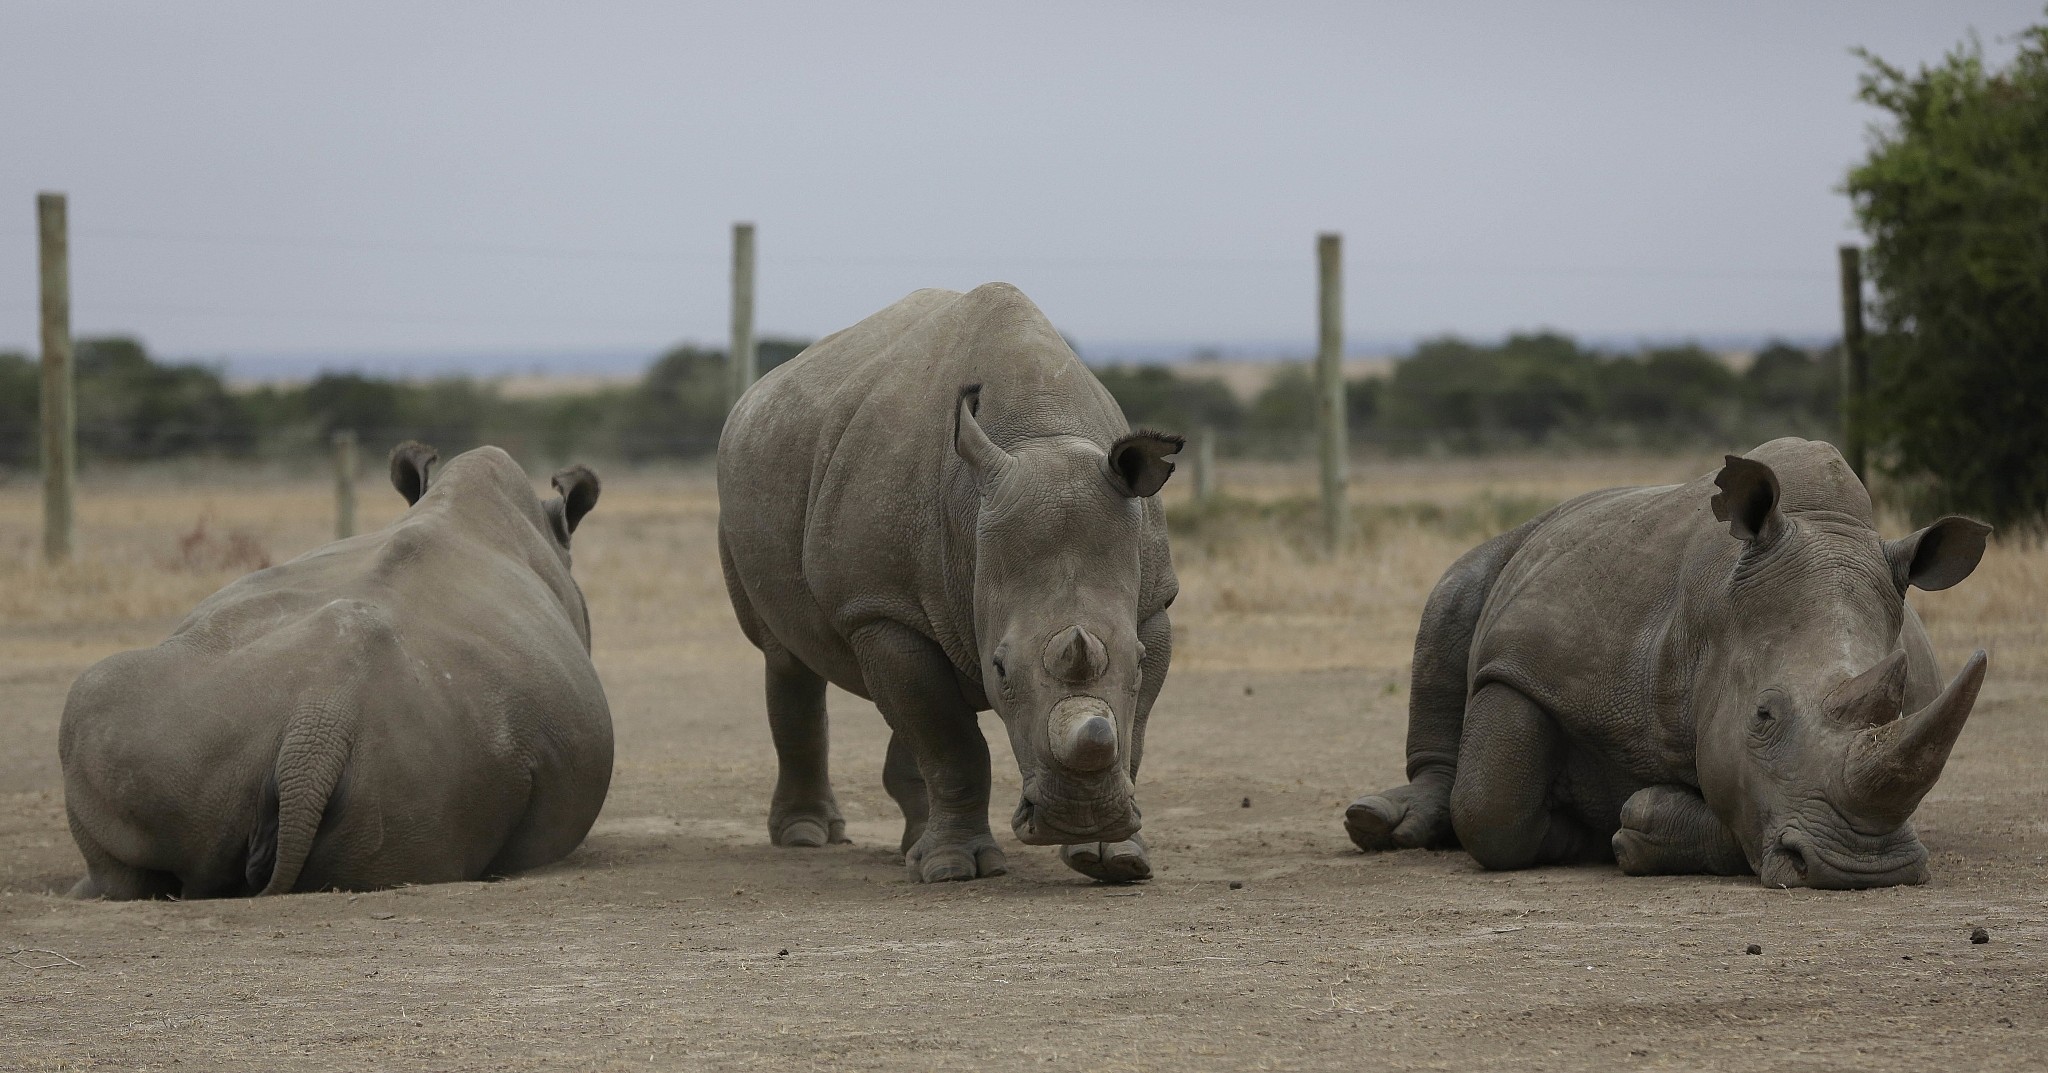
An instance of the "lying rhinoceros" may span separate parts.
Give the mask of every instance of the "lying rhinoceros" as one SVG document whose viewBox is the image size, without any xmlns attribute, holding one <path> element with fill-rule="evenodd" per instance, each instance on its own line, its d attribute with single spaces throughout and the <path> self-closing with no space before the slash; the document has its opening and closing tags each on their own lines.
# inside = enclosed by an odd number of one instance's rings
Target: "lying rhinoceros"
<svg viewBox="0 0 2048 1073">
<path fill-rule="evenodd" d="M 923 290 L 814 346 L 764 377 L 733 408 L 719 446 L 720 549 L 729 592 L 743 632 L 765 654 L 767 709 L 781 768 L 768 819 L 772 842 L 789 847 L 844 841 L 844 825 L 827 776 L 826 681 L 876 702 L 892 729 L 883 782 L 907 818 L 902 847 L 914 880 L 961 880 L 1003 873 L 1006 863 L 989 830 L 990 759 L 975 713 L 993 706 L 1006 725 L 1024 781 L 1012 828 L 1025 844 L 1058 844 L 1068 865 L 1099 880 L 1129 881 L 1150 875 L 1133 793 L 1148 713 L 1167 674 L 1172 639 L 1167 609 L 1177 592 L 1158 492 L 1181 438 L 1130 430 L 1118 406 L 1032 303 L 1012 286 L 991 283 L 969 293 Z"/>
<path fill-rule="evenodd" d="M 611 772 L 612 738 L 607 702 L 590 659 L 586 605 L 569 569 L 571 534 L 599 496 L 597 476 L 578 465 L 553 477 L 561 497 L 541 502 L 518 464 L 496 447 L 467 451 L 428 481 L 434 451 L 410 442 L 392 452 L 392 479 L 412 508 L 384 529 L 335 542 L 232 583 L 200 604 L 160 646 L 110 656 L 87 670 L 70 690 L 59 734 L 70 826 L 89 869 L 75 896 L 198 898 L 477 879 L 550 863 L 578 846 L 604 802 Z"/>
<path fill-rule="evenodd" d="M 1851 888 L 1925 882 L 1925 852 L 1907 820 L 1937 778 L 1977 696 L 1987 664 L 1980 650 L 1944 689 L 1926 633 L 1904 599 L 1907 586 L 1945 590 L 1971 574 L 1983 553 L 1988 526 L 1953 516 L 1899 540 L 1880 540 L 1866 491 L 1830 444 L 1780 438 L 1686 485 L 1606 490 L 1574 499 L 1464 555 L 1443 577 L 1427 602 L 1414 657 L 1406 785 L 1357 800 L 1345 814 L 1350 837 L 1366 851 L 1460 844 L 1489 869 L 1612 857 L 1627 874 L 1756 872 L 1766 885 Z"/>
</svg>

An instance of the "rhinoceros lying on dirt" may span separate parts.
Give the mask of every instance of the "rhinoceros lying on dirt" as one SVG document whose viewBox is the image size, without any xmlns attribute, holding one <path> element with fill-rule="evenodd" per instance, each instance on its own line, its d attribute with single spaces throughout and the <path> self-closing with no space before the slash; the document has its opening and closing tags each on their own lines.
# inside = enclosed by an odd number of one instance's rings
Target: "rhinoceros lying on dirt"
<svg viewBox="0 0 2048 1073">
<path fill-rule="evenodd" d="M 1464 555 L 1430 596 L 1415 646 L 1406 785 L 1356 801 L 1345 816 L 1351 838 L 1366 851 L 1461 844 L 1489 869 L 1614 857 L 1628 874 L 1756 872 L 1766 885 L 1853 888 L 1925 882 L 1925 852 L 1907 820 L 1938 776 L 1980 690 L 1987 661 L 1980 650 L 1944 689 L 1922 624 L 1904 601 L 1907 586 L 1942 590 L 1963 581 L 1980 561 L 1989 527 L 1952 516 L 1899 540 L 1880 540 L 1866 491 L 1830 444 L 1780 438 L 1684 486 L 1603 490 L 1568 502 Z"/>
<path fill-rule="evenodd" d="M 877 703 L 892 729 L 883 782 L 907 818 L 902 845 L 912 877 L 924 882 L 998 875 L 1006 865 L 987 824 L 991 760 L 975 714 L 993 706 L 1006 725 L 1024 780 L 1012 830 L 1026 844 L 1059 844 L 1069 866 L 1100 880 L 1131 881 L 1150 875 L 1133 793 L 1147 717 L 1167 673 L 1172 638 L 1167 609 L 1177 592 L 1161 508 L 1153 497 L 1171 472 L 1180 437 L 1130 430 L 1118 406 L 1027 297 L 1004 283 L 966 293 L 924 289 L 818 344 L 761 379 L 734 407 L 719 445 L 720 547 L 729 592 L 742 630 L 765 653 L 767 708 L 781 768 L 768 823 L 776 845 L 814 846 L 846 839 L 827 773 L 826 680 Z"/>
<path fill-rule="evenodd" d="M 580 843 L 606 797 L 613 758 L 607 703 L 590 658 L 587 609 L 569 570 L 571 534 L 599 496 L 597 476 L 578 465 L 554 476 L 561 497 L 540 502 L 519 465 L 492 446 L 464 453 L 428 482 L 434 451 L 410 442 L 392 452 L 392 479 L 412 508 L 385 529 L 336 542 L 236 581 L 202 602 L 163 644 L 110 657 L 87 670 L 70 690 L 59 735 L 70 825 L 89 869 L 75 896 L 196 898 L 477 879 L 552 862 Z"/>
</svg>

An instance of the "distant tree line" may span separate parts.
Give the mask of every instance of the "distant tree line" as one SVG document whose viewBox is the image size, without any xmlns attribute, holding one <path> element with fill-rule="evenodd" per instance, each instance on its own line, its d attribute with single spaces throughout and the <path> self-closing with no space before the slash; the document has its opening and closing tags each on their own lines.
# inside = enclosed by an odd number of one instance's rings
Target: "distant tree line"
<svg viewBox="0 0 2048 1073">
<path fill-rule="evenodd" d="M 132 338 L 80 339 L 75 348 L 81 454 L 89 460 L 136 460 L 198 455 L 286 458 L 322 453 L 334 431 L 354 429 L 369 449 L 417 437 L 450 452 L 491 442 L 540 465 L 580 456 L 644 461 L 709 455 L 715 446 L 725 410 L 725 352 L 683 345 L 658 357 L 635 385 L 574 394 L 512 398 L 487 382 L 464 378 L 406 381 L 330 372 L 302 384 L 231 390 L 217 369 L 157 362 Z M 1347 384 L 1348 419 L 1356 442 L 1390 450 L 1485 451 L 1547 446 L 1672 446 L 1707 443 L 1743 446 L 1777 434 L 1833 435 L 1840 379 L 1835 356 L 1773 343 L 1741 371 L 1694 347 L 1611 355 L 1584 349 L 1568 337 L 1549 333 L 1514 336 L 1495 346 L 1448 338 L 1426 342 L 1385 377 L 1360 377 Z M 1256 396 L 1243 400 L 1221 381 L 1188 367 L 1122 366 L 1097 370 L 1134 424 L 1187 433 L 1207 426 L 1220 434 L 1226 453 L 1278 456 L 1298 454 L 1314 433 L 1315 388 L 1305 364 L 1280 365 Z M 37 458 L 39 371 L 25 355 L 0 353 L 0 467 L 29 467 Z M 765 372 L 802 351 L 801 341 L 767 340 L 760 343 L 759 366 Z"/>
<path fill-rule="evenodd" d="M 1662 448 L 1696 444 L 1748 445 L 1779 435 L 1834 436 L 1838 423 L 1841 381 L 1839 355 L 1833 350 L 1816 353 L 1783 343 L 1770 343 L 1741 370 L 1697 347 L 1654 348 L 1635 353 L 1606 354 L 1587 349 L 1559 333 L 1515 335 L 1494 346 L 1448 337 L 1423 343 L 1412 355 L 1393 364 L 1390 377 L 1360 377 L 1347 382 L 1348 424 L 1354 441 L 1394 451 L 1422 450 L 1468 452 L 1555 446 Z M 1255 398 L 1241 402 L 1222 382 L 1157 366 L 1109 368 L 1099 374 L 1133 422 L 1181 431 L 1212 427 L 1227 446 L 1245 453 L 1292 453 L 1300 449 L 1315 428 L 1315 388 L 1306 364 L 1282 367 Z"/>
<path fill-rule="evenodd" d="M 485 443 L 500 445 L 523 459 L 550 464 L 577 455 L 643 460 L 706 455 L 714 450 L 725 410 L 724 352 L 682 345 L 658 357 L 637 384 L 579 394 L 508 397 L 487 381 L 459 378 L 410 381 L 331 372 L 302 383 L 232 391 L 217 368 L 155 361 L 134 338 L 82 338 L 73 346 L 80 452 L 87 461 L 126 461 L 191 456 L 289 458 L 325 452 L 333 432 L 353 429 L 371 451 L 405 438 L 419 438 L 449 453 Z M 0 351 L 0 468 L 32 468 L 38 458 L 40 371 L 33 358 Z M 765 372 L 803 350 L 804 342 L 770 339 L 759 342 L 757 365 Z"/>
</svg>

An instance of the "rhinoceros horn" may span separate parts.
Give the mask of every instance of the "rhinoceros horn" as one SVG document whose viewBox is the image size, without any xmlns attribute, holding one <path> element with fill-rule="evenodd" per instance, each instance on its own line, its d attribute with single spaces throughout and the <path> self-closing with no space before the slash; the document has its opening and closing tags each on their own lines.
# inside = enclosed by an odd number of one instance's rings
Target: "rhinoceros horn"
<svg viewBox="0 0 2048 1073">
<path fill-rule="evenodd" d="M 1107 705 L 1097 698 L 1085 696 L 1066 697 L 1055 705 L 1048 721 L 1048 738 L 1054 756 L 1061 765 L 1073 771 L 1091 773 L 1109 768 L 1118 756 L 1117 732 Z"/>
<path fill-rule="evenodd" d="M 1864 672 L 1841 683 L 1825 697 L 1823 706 L 1828 717 L 1838 725 L 1852 729 L 1860 729 L 1884 724 L 1893 720 L 1900 712 L 1907 676 L 1907 658 L 1903 649 L 1898 649 Z"/>
<path fill-rule="evenodd" d="M 1843 772 L 1843 799 L 1837 804 L 1853 815 L 1892 825 L 1904 823 L 1937 780 L 1980 691 L 1987 664 L 1986 654 L 1979 649 L 1941 694 L 1921 710 L 1894 721 L 1866 727 L 1855 734 L 1848 751 Z"/>
<path fill-rule="evenodd" d="M 1048 642 L 1044 656 L 1045 669 L 1056 679 L 1073 683 L 1088 682 L 1100 677 L 1106 669 L 1106 651 L 1103 643 L 1087 630 L 1079 626 L 1070 626 L 1057 634 Z"/>
</svg>

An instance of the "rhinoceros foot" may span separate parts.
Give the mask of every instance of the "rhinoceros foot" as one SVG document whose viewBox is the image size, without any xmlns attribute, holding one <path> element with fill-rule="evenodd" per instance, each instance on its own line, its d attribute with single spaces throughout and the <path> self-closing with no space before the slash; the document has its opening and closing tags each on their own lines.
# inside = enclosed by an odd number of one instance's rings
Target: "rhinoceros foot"
<svg viewBox="0 0 2048 1073">
<path fill-rule="evenodd" d="M 814 848 L 832 844 L 845 844 L 851 841 L 846 837 L 844 821 L 836 817 L 826 818 L 800 816 L 784 819 L 772 832 L 773 844 L 781 847 Z"/>
<path fill-rule="evenodd" d="M 1708 807 L 1698 791 L 1687 786 L 1653 785 L 1633 793 L 1620 811 L 1620 826 L 1611 838 L 1612 853 L 1622 872 L 1629 875 L 1692 874 L 1740 875 L 1751 870 L 1740 843 Z"/>
<path fill-rule="evenodd" d="M 1097 842 L 1061 846 L 1059 853 L 1060 859 L 1075 871 L 1099 881 L 1109 883 L 1128 883 L 1148 880 L 1151 876 L 1148 847 L 1141 837 L 1134 837 L 1128 840 L 1107 843 Z"/>
<path fill-rule="evenodd" d="M 1002 875 L 1007 871 L 1006 856 L 996 845 L 993 836 L 986 832 L 964 838 L 946 840 L 928 829 L 904 856 L 913 881 L 927 883 L 970 880 Z"/>
<path fill-rule="evenodd" d="M 1438 848 L 1454 843 L 1449 806 L 1448 780 L 1429 780 L 1405 785 L 1356 799 L 1346 810 L 1344 823 L 1349 837 L 1364 852 L 1378 852 L 1410 848 Z"/>
</svg>

